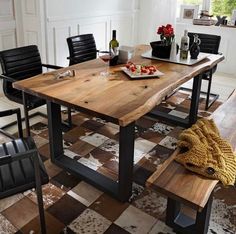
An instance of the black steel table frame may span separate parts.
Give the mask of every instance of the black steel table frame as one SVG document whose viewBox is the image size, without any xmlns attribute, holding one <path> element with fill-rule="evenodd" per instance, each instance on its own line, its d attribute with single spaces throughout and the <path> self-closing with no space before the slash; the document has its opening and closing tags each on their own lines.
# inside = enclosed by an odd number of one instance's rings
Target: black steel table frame
<svg viewBox="0 0 236 234">
<path fill-rule="evenodd" d="M 162 112 L 158 110 L 154 109 L 149 113 L 148 114 L 149 116 L 172 123 L 179 126 L 186 127 L 184 128 L 189 127 L 197 121 L 198 108 L 199 104 L 200 95 L 201 91 L 202 75 L 202 74 L 199 75 L 193 78 L 192 94 L 191 103 L 189 114 L 188 118 L 184 119 L 171 115 L 167 113 Z"/>
<path fill-rule="evenodd" d="M 201 212 L 197 210 L 196 218 L 194 219 L 182 213 L 181 212 L 181 203 L 173 199 L 168 197 L 167 205 L 166 218 L 166 224 L 171 227 L 175 231 L 178 233 L 189 234 L 207 234 L 208 230 L 210 217 L 213 198 L 213 197 L 212 193 L 209 198 L 207 203 Z"/>
<path fill-rule="evenodd" d="M 132 193 L 132 180 L 133 170 L 134 148 L 135 131 L 134 130 L 135 124 L 134 122 L 124 127 L 120 126 L 119 141 L 119 162 L 118 181 L 115 181 L 87 167 L 75 160 L 68 157 L 64 155 L 63 150 L 63 142 L 61 120 L 61 110 L 60 105 L 49 101 L 47 101 L 48 123 L 49 134 L 50 152 L 52 162 L 69 172 L 80 177 L 82 179 L 88 182 L 98 188 L 110 194 L 119 200 L 123 202 L 128 201 L 128 200 Z"/>
</svg>

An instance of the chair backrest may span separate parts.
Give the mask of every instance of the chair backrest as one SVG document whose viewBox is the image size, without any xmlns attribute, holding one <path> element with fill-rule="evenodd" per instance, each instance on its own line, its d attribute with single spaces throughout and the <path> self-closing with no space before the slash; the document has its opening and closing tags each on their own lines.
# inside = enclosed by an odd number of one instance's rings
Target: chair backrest
<svg viewBox="0 0 236 234">
<path fill-rule="evenodd" d="M 192 36 L 195 34 L 197 34 L 199 37 L 201 41 L 200 47 L 200 51 L 203 52 L 207 53 L 218 54 L 219 47 L 221 39 L 221 36 L 208 34 L 197 33 L 189 32 L 188 35 L 190 39 L 190 46 L 192 45 L 194 37 Z"/>
<path fill-rule="evenodd" d="M 93 34 L 82 34 L 84 35 L 79 35 L 67 38 L 67 43 L 69 48 L 69 52 L 70 60 L 69 65 L 71 65 L 83 62 L 94 59 L 96 59 L 97 55 L 97 52 L 95 40 Z"/>
<path fill-rule="evenodd" d="M 8 76 L 17 80 L 22 80 L 42 73 L 42 65 L 41 58 L 39 52 L 39 51 L 36 45 L 32 45 L 28 46 L 22 47 L 6 50 L 0 52 L 0 61 L 2 69 L 3 75 L 4 75 Z M 16 91 L 12 86 L 12 83 L 4 79 L 3 84 L 3 89 L 6 96 L 9 97 Z"/>
</svg>

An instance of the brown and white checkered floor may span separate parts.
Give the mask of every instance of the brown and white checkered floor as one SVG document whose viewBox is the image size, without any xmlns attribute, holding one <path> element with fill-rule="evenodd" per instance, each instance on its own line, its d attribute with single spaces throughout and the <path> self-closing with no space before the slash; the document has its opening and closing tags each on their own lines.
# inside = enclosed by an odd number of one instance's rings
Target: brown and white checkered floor
<svg viewBox="0 0 236 234">
<path fill-rule="evenodd" d="M 121 203 L 108 195 L 54 165 L 50 162 L 47 123 L 46 119 L 32 126 L 32 133 L 50 178 L 49 184 L 43 186 L 44 202 L 48 233 L 104 233 L 108 234 L 137 233 L 165 234 L 174 232 L 164 224 L 165 217 L 166 199 L 155 192 L 145 188 L 145 181 L 170 155 L 175 148 L 178 136 L 182 128 L 164 123 L 144 116 L 136 124 L 136 136 L 134 158 L 134 176 L 133 195 L 128 203 Z M 115 180 L 117 179 L 118 161 L 118 141 L 119 127 L 111 123 L 76 112 L 73 117 L 74 128 L 63 135 L 64 141 L 65 155 L 99 172 Z M 0 200 L 0 233 L 39 233 L 39 222 L 35 191 L 28 191 L 24 193 Z M 209 232 L 213 234 L 236 233 L 236 203 L 235 188 L 225 188 L 218 186 L 215 192 Z M 188 93 L 177 92 L 157 108 L 182 118 L 186 118 L 190 102 Z M 205 99 L 201 98 L 200 111 L 200 116 L 207 116 L 221 104 L 217 101 L 208 112 L 203 111 Z"/>
</svg>

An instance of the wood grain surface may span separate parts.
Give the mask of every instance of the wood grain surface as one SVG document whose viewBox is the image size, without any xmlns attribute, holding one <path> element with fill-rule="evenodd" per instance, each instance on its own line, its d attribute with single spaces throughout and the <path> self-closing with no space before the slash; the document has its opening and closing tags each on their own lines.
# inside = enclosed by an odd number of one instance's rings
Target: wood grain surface
<svg viewBox="0 0 236 234">
<path fill-rule="evenodd" d="M 146 185 L 176 200 L 181 202 L 186 205 L 196 210 L 201 211 L 207 203 L 208 199 L 214 188 L 219 181 L 210 179 L 191 172 L 187 170 L 180 164 L 174 161 L 172 156 L 172 160 L 166 167 L 165 165 L 165 170 L 161 173 L 158 171 L 151 176 L 147 181 Z M 230 142 L 234 151 L 235 151 L 236 147 L 236 92 L 234 92 L 228 100 L 215 111 L 211 117 L 216 123 L 222 136 Z M 174 154 L 176 155 L 178 152 L 178 148 Z"/>
<path fill-rule="evenodd" d="M 221 136 L 228 141 L 231 145 L 233 149 L 233 151 L 236 151 L 236 91 L 234 91 L 232 95 L 230 97 L 225 104 L 221 105 L 212 115 L 211 117 L 213 118 L 216 124 L 220 131 Z"/>
<path fill-rule="evenodd" d="M 165 74 L 162 78 L 157 78 L 137 80 L 131 80 L 121 71 L 120 67 L 125 65 L 119 65 L 109 68 L 114 75 L 108 79 L 101 76 L 100 72 L 105 70 L 107 65 L 102 60 L 98 59 L 79 64 L 66 68 L 36 76 L 22 81 L 15 82 L 13 86 L 18 89 L 56 103 L 75 108 L 93 115 L 98 115 L 101 117 L 109 117 L 111 121 L 121 126 L 125 126 L 149 112 L 155 105 L 160 103 L 163 98 L 173 90 L 193 77 L 211 68 L 225 58 L 221 55 L 211 55 L 207 58 L 193 66 L 187 66 L 160 61 L 141 58 L 141 54 L 150 49 L 150 46 L 136 46 L 135 55 L 132 61 L 139 64 L 152 65 L 156 65 L 159 70 Z M 62 72 L 69 69 L 74 69 L 76 73 L 76 77 L 68 77 L 56 81 L 55 76 L 58 72 Z"/>
</svg>

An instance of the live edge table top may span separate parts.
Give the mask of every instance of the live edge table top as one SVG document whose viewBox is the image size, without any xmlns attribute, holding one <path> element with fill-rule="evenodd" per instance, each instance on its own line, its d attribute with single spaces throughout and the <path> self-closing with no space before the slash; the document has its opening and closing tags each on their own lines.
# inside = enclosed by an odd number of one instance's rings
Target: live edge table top
<svg viewBox="0 0 236 234">
<path fill-rule="evenodd" d="M 159 78 L 155 78 L 136 80 L 130 80 L 121 70 L 122 65 L 117 65 L 108 69 L 115 74 L 108 79 L 100 75 L 101 71 L 105 70 L 107 65 L 100 59 L 93 60 L 58 70 L 46 73 L 24 80 L 13 83 L 14 88 L 19 89 L 27 93 L 40 97 L 46 100 L 70 107 L 74 107 L 76 109 L 89 114 L 106 118 L 115 123 L 121 126 L 125 126 L 141 117 L 153 109 L 155 105 L 160 103 L 165 96 L 169 94 L 173 90 L 192 78 L 210 69 L 224 59 L 224 56 L 211 54 L 205 59 L 193 66 L 189 66 L 142 58 L 141 54 L 150 49 L 150 46 L 142 45 L 136 47 L 134 56 L 132 62 L 148 65 L 155 65 L 164 75 Z M 56 73 L 65 71 L 70 69 L 74 69 L 76 73 L 76 77 L 68 77 L 58 80 L 54 79 Z"/>
</svg>

